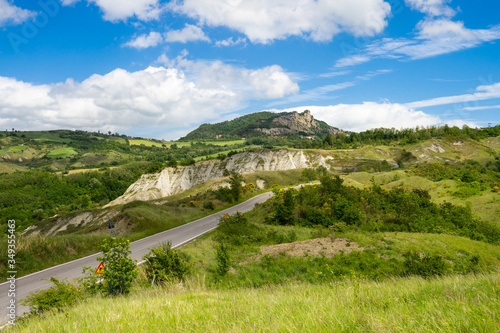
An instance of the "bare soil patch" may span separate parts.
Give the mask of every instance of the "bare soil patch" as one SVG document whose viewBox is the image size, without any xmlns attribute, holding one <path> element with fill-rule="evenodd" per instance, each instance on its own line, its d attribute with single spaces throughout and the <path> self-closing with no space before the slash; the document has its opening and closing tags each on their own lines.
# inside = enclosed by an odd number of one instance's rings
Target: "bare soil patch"
<svg viewBox="0 0 500 333">
<path fill-rule="evenodd" d="M 345 238 L 335 238 L 319 238 L 302 241 L 300 241 L 260 247 L 261 255 L 257 257 L 265 255 L 277 256 L 283 254 L 287 256 L 303 257 L 310 256 L 317 256 L 324 255 L 328 257 L 331 257 L 341 252 L 348 254 L 354 251 L 362 251 L 365 249 L 357 244 Z"/>
</svg>

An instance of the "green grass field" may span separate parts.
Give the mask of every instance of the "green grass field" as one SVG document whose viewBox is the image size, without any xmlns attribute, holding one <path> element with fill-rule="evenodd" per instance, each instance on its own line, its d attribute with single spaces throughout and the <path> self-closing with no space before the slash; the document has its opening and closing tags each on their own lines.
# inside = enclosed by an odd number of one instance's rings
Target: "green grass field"
<svg viewBox="0 0 500 333">
<path fill-rule="evenodd" d="M 17 327 L 6 330 L 18 332 L 246 332 L 450 332 L 497 332 L 500 315 L 500 273 L 494 273 L 427 279 L 417 278 L 399 278 L 382 282 L 367 281 L 356 279 L 313 285 L 303 283 L 255 289 L 209 290 L 196 280 L 190 281 L 182 287 L 178 285 L 165 288 L 144 290 L 127 297 L 109 298 L 94 297 L 66 311 L 50 313 L 18 322 Z"/>
<path fill-rule="evenodd" d="M 26 146 L 22 145 L 18 145 L 20 146 L 9 147 L 2 149 L 0 149 L 0 154 L 12 153 L 23 152 L 26 148 Z"/>
<path fill-rule="evenodd" d="M 50 151 L 46 156 L 49 158 L 66 158 L 75 155 L 79 154 L 78 153 L 75 149 L 68 147 L 69 148 L 62 147 L 64 148 L 57 148 Z"/>
<path fill-rule="evenodd" d="M 227 146 L 243 144 L 246 141 L 244 140 L 234 140 L 230 141 L 203 141 L 203 143 L 208 144 L 210 144 L 220 146 Z"/>
<path fill-rule="evenodd" d="M 163 143 L 168 148 L 175 144 L 179 148 L 187 146 L 191 146 L 192 142 L 202 142 L 200 141 L 162 141 L 162 143 L 158 143 L 153 141 L 147 140 L 143 140 L 145 139 L 139 140 L 131 139 L 129 141 L 130 145 L 139 145 L 143 144 L 146 146 L 153 146 L 162 147 Z M 243 144 L 246 140 L 235 140 L 231 141 L 203 141 L 202 143 L 209 145 L 224 146 L 229 146 Z"/>
<path fill-rule="evenodd" d="M 129 142 L 130 145 L 140 145 L 142 144 L 148 147 L 152 146 L 161 147 L 162 147 L 162 143 L 160 143 L 153 141 L 142 139 L 130 139 Z"/>
<path fill-rule="evenodd" d="M 32 139 L 36 141 L 45 141 L 61 143 L 68 143 L 72 140 L 68 138 L 61 138 L 57 132 L 53 132 L 53 133 L 45 131 L 28 131 L 24 132 L 21 132 L 20 135 L 23 134 L 27 137 L 26 138 Z"/>
<path fill-rule="evenodd" d="M 193 159 L 196 161 L 198 161 L 206 159 L 213 159 L 217 157 L 217 155 L 222 154 L 226 155 L 230 152 L 233 151 L 240 152 L 245 150 L 248 149 L 257 148 L 261 147 L 256 145 L 252 145 L 250 146 L 246 146 L 246 147 L 229 150 L 218 152 L 218 153 L 206 156 L 200 156 Z"/>
</svg>

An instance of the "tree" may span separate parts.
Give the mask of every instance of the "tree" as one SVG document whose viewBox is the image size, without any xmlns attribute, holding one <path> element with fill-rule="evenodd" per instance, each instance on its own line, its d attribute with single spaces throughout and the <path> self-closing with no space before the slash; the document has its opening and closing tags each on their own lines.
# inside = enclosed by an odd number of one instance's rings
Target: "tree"
<svg viewBox="0 0 500 333">
<path fill-rule="evenodd" d="M 132 283 L 137 274 L 137 263 L 128 256 L 131 252 L 128 239 L 120 239 L 114 238 L 107 239 L 101 244 L 100 249 L 103 253 L 103 257 L 98 257 L 97 260 L 103 262 L 105 270 L 101 277 L 103 277 L 102 288 L 107 295 L 128 294 Z"/>
<path fill-rule="evenodd" d="M 327 175 L 324 176 L 319 179 L 321 183 L 320 188 L 320 192 L 325 195 L 330 195 L 334 194 L 339 193 L 343 190 L 343 180 L 338 176 L 337 175 L 333 177 L 333 178 Z"/>
<path fill-rule="evenodd" d="M 335 142 L 335 135 L 331 134 L 333 133 L 328 133 L 325 138 L 324 137 L 323 143 L 330 145 L 328 146 L 333 146 Z"/>
<path fill-rule="evenodd" d="M 277 208 L 274 217 L 274 221 L 279 224 L 284 225 L 293 224 L 295 220 L 294 210 L 295 208 L 295 200 L 293 194 L 295 190 L 289 189 L 283 193 L 283 203 L 280 203 Z"/>
<path fill-rule="evenodd" d="M 231 193 L 235 201 L 238 201 L 241 195 L 243 189 L 241 184 L 243 180 L 242 175 L 236 172 L 233 172 L 229 180 Z"/>
<path fill-rule="evenodd" d="M 315 169 L 309 168 L 305 168 L 307 169 L 303 169 L 301 175 L 301 180 L 306 181 L 311 181 L 317 179 L 317 173 Z"/>
</svg>

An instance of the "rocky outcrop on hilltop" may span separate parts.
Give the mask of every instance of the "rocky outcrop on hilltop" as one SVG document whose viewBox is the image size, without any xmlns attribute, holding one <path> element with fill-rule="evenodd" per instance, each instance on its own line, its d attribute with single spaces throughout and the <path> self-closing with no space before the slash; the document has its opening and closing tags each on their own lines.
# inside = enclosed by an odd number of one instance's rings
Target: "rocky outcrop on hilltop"
<svg viewBox="0 0 500 333">
<path fill-rule="evenodd" d="M 319 122 L 315 120 L 309 111 L 307 110 L 301 113 L 295 112 L 287 113 L 279 117 L 275 118 L 271 121 L 271 128 L 258 128 L 255 130 L 263 133 L 263 134 L 276 136 L 294 134 L 299 134 L 314 135 L 320 133 L 327 133 L 338 134 L 338 130 L 332 127 L 326 126 L 322 127 Z"/>
<path fill-rule="evenodd" d="M 303 112 L 299 113 L 297 111 L 277 113 L 266 111 L 254 113 L 242 116 L 232 120 L 214 124 L 203 124 L 197 129 L 187 134 L 182 140 L 201 140 L 226 139 L 230 138 L 232 139 L 244 137 L 246 138 L 260 136 L 264 135 L 279 136 L 293 135 L 297 134 L 306 136 L 332 133 L 333 134 L 338 134 L 339 130 L 322 121 L 314 119 L 314 118 L 308 109 Z"/>
<path fill-rule="evenodd" d="M 264 151 L 246 152 L 239 153 L 227 158 L 222 161 L 218 160 L 202 161 L 190 166 L 172 168 L 168 167 L 157 173 L 151 174 L 145 174 L 127 189 L 123 195 L 109 203 L 107 206 L 126 203 L 137 200 L 149 200 L 161 198 L 182 192 L 190 188 L 208 181 L 226 176 L 233 172 L 237 172 L 241 174 L 253 173 L 260 171 L 278 171 L 323 166 L 330 169 L 328 161 L 333 159 L 332 157 L 310 152 L 282 150 L 276 151 Z"/>
</svg>

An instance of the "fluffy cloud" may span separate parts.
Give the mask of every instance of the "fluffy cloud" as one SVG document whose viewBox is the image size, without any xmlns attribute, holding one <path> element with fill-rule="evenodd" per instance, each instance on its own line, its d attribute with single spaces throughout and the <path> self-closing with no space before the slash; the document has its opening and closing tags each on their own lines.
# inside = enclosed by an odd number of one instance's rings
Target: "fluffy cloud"
<svg viewBox="0 0 500 333">
<path fill-rule="evenodd" d="M 178 42 L 185 43 L 193 41 L 201 41 L 210 42 L 210 40 L 205 34 L 200 27 L 194 25 L 186 24 L 182 30 L 174 30 L 168 31 L 165 35 L 165 41 L 170 42 Z"/>
<path fill-rule="evenodd" d="M 210 26 L 224 26 L 240 32 L 246 35 L 250 41 L 257 43 L 268 43 L 275 39 L 283 39 L 289 36 L 306 36 L 315 41 L 330 41 L 336 33 L 347 32 L 357 36 L 371 36 L 382 31 L 387 25 L 387 18 L 391 13 L 391 6 L 383 0 L 338 0 L 334 1 L 322 0 L 302 0 L 298 2 L 285 0 L 221 0 L 217 1 L 205 0 L 185 0 L 171 6 L 174 11 L 179 12 Z"/>
<path fill-rule="evenodd" d="M 431 16 L 444 16 L 451 17 L 455 15 L 455 11 L 446 4 L 452 1 L 450 0 L 405 0 L 405 3 L 413 9 L 421 12 Z"/>
<path fill-rule="evenodd" d="M 160 33 L 156 32 L 150 32 L 150 34 L 148 35 L 141 35 L 134 39 L 122 45 L 129 47 L 135 48 L 138 49 L 142 49 L 151 47 L 155 47 L 163 41 L 163 39 Z"/>
<path fill-rule="evenodd" d="M 230 38 L 223 40 L 216 41 L 215 44 L 218 47 L 224 47 L 233 46 L 241 44 L 245 44 L 246 46 L 246 38 L 244 38 L 240 37 L 235 40 L 231 37 Z"/>
<path fill-rule="evenodd" d="M 289 74 L 285 73 L 280 66 L 274 65 L 254 70 L 234 66 L 226 64 L 220 61 L 193 61 L 186 59 L 187 51 L 184 51 L 181 55 L 174 59 L 170 59 L 164 55 L 158 57 L 158 62 L 169 67 L 179 68 L 188 76 L 194 79 L 198 86 L 208 89 L 227 89 L 228 87 L 242 95 L 248 96 L 249 98 L 268 99 L 282 98 L 287 95 L 298 93 L 299 89 L 298 85 L 292 81 Z"/>
<path fill-rule="evenodd" d="M 36 13 L 31 11 L 20 8 L 12 4 L 7 0 L 0 0 L 0 27 L 10 24 L 16 25 L 20 24 L 36 15 Z"/>
<path fill-rule="evenodd" d="M 417 25 L 418 33 L 413 39 L 403 38 L 396 39 L 390 38 L 384 38 L 373 42 L 364 47 L 364 49 L 355 54 L 343 58 L 337 61 L 335 67 L 339 68 L 357 65 L 368 62 L 373 59 L 380 58 L 410 60 L 421 59 L 454 52 L 475 47 L 487 42 L 491 42 L 500 39 L 500 24 L 486 29 L 469 29 L 464 26 L 463 22 L 456 22 L 445 19 L 437 19 L 435 20 L 426 20 L 422 21 Z"/>
<path fill-rule="evenodd" d="M 131 17 L 135 17 L 140 20 L 144 21 L 148 21 L 159 18 L 160 13 L 164 10 L 159 0 L 123 0 L 119 1 L 113 0 L 87 0 L 87 2 L 98 6 L 103 13 L 105 20 L 116 22 L 117 21 L 125 21 Z M 63 0 L 62 4 L 66 6 L 71 5 L 81 0 Z"/>
<path fill-rule="evenodd" d="M 421 126 L 429 126 L 441 123 L 441 118 L 427 114 L 421 111 L 416 111 L 402 104 L 385 103 L 365 102 L 361 104 L 343 104 L 327 106 L 303 106 L 298 108 L 288 109 L 283 111 L 300 110 L 308 109 L 316 119 L 322 120 L 333 126 L 346 130 L 359 132 L 375 128 L 413 128 L 418 125 Z"/>
<path fill-rule="evenodd" d="M 72 80 L 50 85 L 37 85 L 10 78 L 0 77 L 0 128 L 41 129 L 68 128 L 72 129 L 124 131 L 140 127 L 161 127 L 165 129 L 197 125 L 206 120 L 219 118 L 221 114 L 238 110 L 246 100 L 257 98 L 276 98 L 295 91 L 299 88 L 278 65 L 254 70 L 233 67 L 217 62 L 201 64 L 194 62 L 190 66 L 197 69 L 201 76 L 197 77 L 195 71 L 187 74 L 180 68 L 150 67 L 144 70 L 133 72 L 117 69 L 105 75 L 93 75 L 80 83 Z M 218 72 L 211 74 L 211 69 Z M 224 74 L 230 76 L 225 79 Z"/>
</svg>

